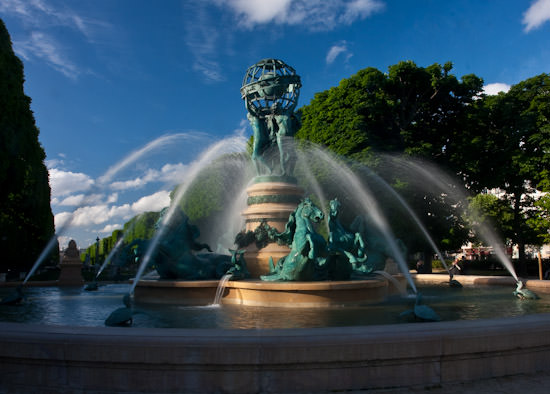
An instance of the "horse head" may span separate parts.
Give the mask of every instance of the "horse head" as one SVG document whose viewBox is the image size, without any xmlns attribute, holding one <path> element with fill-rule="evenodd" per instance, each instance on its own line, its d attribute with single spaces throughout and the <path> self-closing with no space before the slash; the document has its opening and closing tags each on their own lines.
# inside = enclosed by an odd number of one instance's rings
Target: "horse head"
<svg viewBox="0 0 550 394">
<path fill-rule="evenodd" d="M 321 209 L 316 206 L 309 198 L 305 198 L 298 206 L 297 212 L 301 217 L 317 223 L 324 219 L 324 215 Z"/>
<path fill-rule="evenodd" d="M 338 216 L 340 207 L 341 207 L 341 203 L 339 202 L 337 198 L 330 200 L 329 204 L 330 210 L 330 215 L 332 218 L 336 218 Z"/>
</svg>

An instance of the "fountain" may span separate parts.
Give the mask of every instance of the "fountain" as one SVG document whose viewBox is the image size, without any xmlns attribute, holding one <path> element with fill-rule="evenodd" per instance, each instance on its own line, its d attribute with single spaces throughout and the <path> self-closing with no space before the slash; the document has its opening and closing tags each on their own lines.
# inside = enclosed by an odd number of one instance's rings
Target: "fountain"
<svg viewBox="0 0 550 394">
<path fill-rule="evenodd" d="M 248 206 L 242 214 L 247 227 L 237 237 L 238 247 L 245 250 L 243 258 L 252 279 L 225 280 L 221 303 L 270 307 L 315 307 L 380 301 L 400 290 L 393 283 L 406 280 L 416 294 L 416 287 L 409 274 L 407 265 L 386 221 L 378 212 L 375 199 L 361 184 L 353 173 L 331 159 L 327 161 L 355 187 L 351 193 L 366 202 L 364 213 L 371 217 L 382 239 L 376 241 L 371 237 L 371 245 L 366 246 L 359 231 L 354 234 L 347 232 L 337 219 L 337 209 L 333 213 L 329 222 L 329 243 L 318 233 L 314 224 L 324 219 L 324 213 L 308 198 L 303 198 L 305 191 L 294 176 L 300 150 L 292 138 L 300 125 L 295 110 L 302 81 L 293 68 L 277 59 L 264 59 L 247 69 L 241 90 L 254 136 L 252 159 L 256 175 L 249 183 L 247 190 Z M 185 218 L 171 218 L 183 195 L 179 191 L 141 265 L 131 291 L 135 293 L 135 299 L 144 302 L 172 302 L 177 299 L 186 304 L 200 305 L 211 299 L 217 281 L 197 287 L 196 279 L 218 279 L 231 268 L 227 259 L 215 254 L 197 254 L 191 253 L 208 247 L 197 243 L 189 234 L 198 234 Z M 398 262 L 402 273 L 389 280 L 383 277 L 366 275 L 385 269 L 385 259 L 390 256 Z M 150 262 L 154 263 L 163 281 L 140 280 L 141 273 Z M 328 154 L 317 154 L 316 159 L 328 158 Z M 375 243 L 381 244 L 381 250 L 375 252 Z M 352 274 L 362 277 L 349 282 Z M 331 204 L 340 204 L 336 199 Z"/>
<path fill-rule="evenodd" d="M 300 121 L 294 112 L 302 82 L 291 67 L 278 60 L 266 59 L 248 68 L 241 91 L 254 134 L 252 162 L 255 175 L 246 188 L 247 205 L 242 214 L 245 227 L 236 239 L 238 245 L 227 254 L 210 252 L 187 217 L 177 207 L 196 176 L 225 150 L 228 140 L 210 146 L 189 170 L 189 180 L 174 194 L 173 203 L 159 219 L 157 233 L 149 243 L 129 292 L 123 284 L 86 294 L 96 307 L 105 317 L 122 294 L 124 305 L 111 314 L 106 325 L 134 324 L 133 328 L 72 326 L 11 323 L 0 323 L 0 388 L 9 391 L 29 391 L 37 388 L 53 391 L 88 390 L 102 392 L 318 392 L 436 386 L 479 379 L 550 370 L 550 314 L 509 317 L 501 303 L 495 308 L 485 293 L 467 304 L 486 302 L 490 309 L 503 309 L 499 318 L 468 320 L 468 311 L 455 321 L 449 318 L 456 308 L 441 306 L 436 315 L 426 304 L 438 303 L 429 290 L 421 296 L 416 287 L 422 280 L 409 274 L 400 241 L 394 236 L 374 194 L 348 166 L 319 147 L 296 146 L 291 138 Z M 134 323 L 141 318 L 150 318 L 157 308 L 164 308 L 168 316 L 183 314 L 182 322 L 171 327 L 197 327 L 189 310 L 208 313 L 213 323 L 205 328 L 151 328 Z M 532 308 L 531 295 L 512 272 L 513 277 L 496 280 L 474 277 L 461 279 L 465 284 L 486 282 L 512 285 L 517 282 L 515 305 L 520 312 Z M 334 183 L 334 190 L 325 191 L 314 177 L 310 161 L 322 163 Z M 101 179 L 105 185 L 123 167 L 140 158 L 154 143 L 114 165 Z M 52 315 L 64 313 L 54 309 L 65 297 L 43 295 L 40 307 L 53 307 Z M 346 227 L 339 212 L 349 210 L 360 219 Z M 403 323 L 398 314 L 408 317 L 441 322 L 425 324 Z M 413 309 L 404 312 L 401 288 L 408 286 L 413 293 L 404 299 Z M 154 263 L 161 279 L 149 279 L 143 274 Z M 383 270 L 390 259 L 399 266 L 401 273 L 388 273 Z M 326 238 L 316 222 L 327 216 Z M 378 320 L 367 313 L 377 309 L 387 320 Z M 300 323 L 300 319 L 312 315 L 315 323 Z M 442 278 L 428 275 L 422 276 L 439 284 Z M 443 182 L 433 178 L 433 183 L 443 188 Z M 79 298 L 67 289 L 67 298 Z M 415 170 L 429 178 L 422 167 Z M 538 284 L 527 280 L 528 288 Z M 446 285 L 445 290 L 459 296 Z M 80 310 L 66 309 L 75 315 Z M 305 178 L 307 186 L 298 183 Z"/>
</svg>

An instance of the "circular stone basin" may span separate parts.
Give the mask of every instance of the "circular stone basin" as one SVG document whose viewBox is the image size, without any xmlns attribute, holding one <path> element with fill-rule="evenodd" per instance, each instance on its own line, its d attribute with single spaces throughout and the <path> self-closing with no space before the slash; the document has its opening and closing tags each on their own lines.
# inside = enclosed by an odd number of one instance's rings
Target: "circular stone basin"
<svg viewBox="0 0 550 394">
<path fill-rule="evenodd" d="M 388 296 L 398 292 L 394 284 L 384 279 L 373 279 L 346 281 L 290 282 L 267 282 L 256 279 L 249 280 L 228 281 L 223 291 L 220 303 L 226 305 L 236 305 L 270 307 L 303 308 L 311 308 L 372 303 L 378 303 L 385 300 Z M 159 304 L 202 305 L 212 304 L 218 287 L 218 280 L 192 281 L 154 280 L 141 280 L 135 288 L 135 299 L 140 302 Z M 396 275 L 395 280 L 405 289 L 405 278 L 401 275 Z"/>
<path fill-rule="evenodd" d="M 471 277 L 472 285 L 461 289 L 450 289 L 444 275 L 429 279 L 426 275 L 415 282 L 431 282 L 437 285 L 419 285 L 426 303 L 441 315 L 442 323 L 404 323 L 398 315 L 414 303 L 414 297 L 391 296 L 382 303 L 344 307 L 285 308 L 238 305 L 200 306 L 136 303 L 141 313 L 135 316 L 132 328 L 102 327 L 106 315 L 122 305 L 121 298 L 130 289 L 127 284 L 101 286 L 97 292 L 85 292 L 82 288 L 30 287 L 25 289 L 29 302 L 20 306 L 4 306 L 0 308 L 0 381 L 7 392 L 47 391 L 51 392 L 84 391 L 108 393 L 133 392 L 232 392 L 236 393 L 281 392 L 287 393 L 360 391 L 380 388 L 384 390 L 452 386 L 465 382 L 528 373 L 550 371 L 550 313 L 550 296 L 547 291 L 550 281 L 528 281 L 526 285 L 538 291 L 542 299 L 535 301 L 521 301 L 512 296 L 513 284 L 497 286 L 475 285 L 488 279 Z M 0 287 L 0 298 L 14 290 Z"/>
<path fill-rule="evenodd" d="M 204 281 L 188 282 L 166 281 L 162 283 L 151 280 L 147 287 L 136 287 L 136 296 L 138 290 L 159 291 L 167 298 L 149 302 L 136 298 L 134 307 L 142 313 L 134 315 L 133 327 L 183 328 L 264 329 L 360 326 L 407 323 L 399 315 L 414 305 L 414 296 L 403 297 L 397 294 L 384 296 L 384 300 L 377 302 L 358 298 L 348 302 L 337 303 L 337 295 L 327 301 L 321 293 L 329 289 L 347 295 L 362 291 L 378 293 L 381 289 L 387 291 L 389 287 L 384 280 L 347 282 L 347 287 L 338 282 L 308 282 L 308 286 L 300 285 L 301 289 L 293 289 L 298 283 L 289 282 L 231 281 L 220 306 L 212 306 L 218 281 Z M 486 283 L 489 279 L 474 277 L 458 277 L 466 287 L 462 289 L 452 289 L 447 285 L 448 275 L 421 276 L 416 281 L 425 303 L 434 309 L 444 321 L 470 320 L 519 316 L 550 312 L 550 294 L 537 290 L 542 299 L 535 301 L 522 301 L 511 295 L 515 287 L 507 278 L 490 279 L 491 287 Z M 0 321 L 39 324 L 102 327 L 107 316 L 116 309 L 122 307 L 122 296 L 129 291 L 129 284 L 111 284 L 99 287 L 98 291 L 84 291 L 82 287 L 67 288 L 51 287 L 26 287 L 27 302 L 18 306 L 1 306 L 0 311 Z M 229 297 L 234 293 L 241 296 L 245 292 L 252 292 L 256 297 L 301 299 L 301 307 L 262 306 L 251 304 L 236 304 L 238 299 Z M 190 305 L 183 295 L 198 294 L 194 301 L 201 300 L 202 304 Z M 0 288 L 0 298 L 12 292 L 12 288 Z M 304 305 L 304 299 L 309 301 L 309 306 Z M 319 301 L 325 302 L 324 306 L 319 306 Z M 466 278 L 473 283 L 468 286 Z M 178 296 L 180 290 L 184 292 Z"/>
</svg>

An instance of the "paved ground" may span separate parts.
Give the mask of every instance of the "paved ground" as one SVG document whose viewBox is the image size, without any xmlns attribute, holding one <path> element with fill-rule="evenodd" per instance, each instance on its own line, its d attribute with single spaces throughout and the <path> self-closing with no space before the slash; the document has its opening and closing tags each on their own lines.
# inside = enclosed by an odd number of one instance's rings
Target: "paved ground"
<svg viewBox="0 0 550 394">
<path fill-rule="evenodd" d="M 400 389 L 392 389 L 357 391 L 345 392 L 351 394 L 358 393 L 374 393 L 419 394 L 421 393 L 440 394 L 483 394 L 487 393 L 496 394 L 517 394 L 521 393 L 536 394 L 545 394 L 550 393 L 550 372 L 545 372 L 531 375 L 519 375 L 465 383 L 449 384 L 436 387 L 424 387 Z"/>
</svg>

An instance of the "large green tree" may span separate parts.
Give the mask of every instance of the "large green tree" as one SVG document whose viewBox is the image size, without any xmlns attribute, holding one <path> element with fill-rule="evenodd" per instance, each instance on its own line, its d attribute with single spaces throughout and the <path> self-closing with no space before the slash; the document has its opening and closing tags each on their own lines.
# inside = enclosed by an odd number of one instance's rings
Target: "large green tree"
<svg viewBox="0 0 550 394">
<path fill-rule="evenodd" d="M 0 273 L 9 270 L 26 271 L 30 268 L 54 233 L 54 223 L 50 203 L 50 188 L 48 180 L 48 172 L 44 164 L 45 153 L 38 139 L 39 133 L 30 107 L 31 99 L 23 93 L 24 78 L 22 62 L 16 57 L 13 51 L 10 36 L 4 24 L 0 19 L 0 250 L 2 254 L 0 261 Z"/>
<path fill-rule="evenodd" d="M 470 134 L 472 142 L 469 151 L 470 158 L 464 161 L 469 163 L 464 169 L 466 176 L 477 189 L 486 188 L 490 189 L 497 188 L 501 191 L 501 197 L 512 208 L 511 230 L 508 235 L 512 243 L 518 245 L 520 263 L 525 260 L 525 244 L 540 245 L 544 237 L 541 233 L 545 227 L 542 209 L 536 205 L 538 191 L 550 191 L 550 173 L 548 169 L 550 162 L 550 78 L 549 74 L 541 74 L 516 84 L 506 93 L 483 98 L 475 106 L 476 111 L 472 111 Z"/>
<path fill-rule="evenodd" d="M 347 79 L 342 80 L 338 86 L 315 95 L 310 104 L 301 108 L 302 126 L 296 136 L 326 146 L 336 153 L 361 160 L 368 160 L 372 152 L 395 152 L 413 154 L 446 164 L 453 161 L 453 153 L 462 148 L 460 139 L 469 107 L 482 89 L 483 81 L 474 75 L 466 75 L 460 80 L 450 73 L 453 64 L 448 63 L 444 65 L 434 64 L 426 68 L 420 67 L 409 60 L 390 67 L 387 74 L 373 68 L 367 68 Z"/>
<path fill-rule="evenodd" d="M 463 132 L 468 118 L 469 110 L 482 90 L 483 81 L 474 75 L 466 75 L 460 80 L 450 73 L 453 64 L 434 64 L 426 68 L 418 66 L 409 60 L 390 67 L 387 73 L 371 68 L 364 69 L 327 91 L 316 94 L 310 104 L 301 108 L 302 127 L 296 136 L 325 146 L 334 152 L 366 164 L 383 175 L 387 182 L 396 186 L 442 248 L 451 249 L 458 246 L 467 239 L 458 206 L 445 201 L 442 190 L 426 190 L 428 185 L 411 182 L 413 176 L 420 176 L 411 172 L 385 171 L 387 160 L 380 160 L 380 153 L 388 153 L 427 159 L 455 173 L 463 165 L 460 153 L 465 148 Z M 417 237 L 410 237 L 409 247 L 427 252 L 431 249 L 426 242 L 416 243 Z M 405 228 L 401 214 L 393 220 L 394 229 Z M 407 230 L 402 237 L 412 234 Z"/>
</svg>

